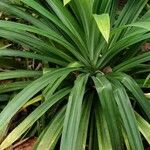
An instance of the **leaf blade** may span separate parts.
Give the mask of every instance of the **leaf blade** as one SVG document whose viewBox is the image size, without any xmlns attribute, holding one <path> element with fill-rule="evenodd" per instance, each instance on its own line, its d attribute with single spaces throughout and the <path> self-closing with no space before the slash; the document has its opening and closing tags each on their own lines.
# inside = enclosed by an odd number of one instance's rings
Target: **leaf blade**
<svg viewBox="0 0 150 150">
<path fill-rule="evenodd" d="M 84 75 L 82 74 L 77 78 L 74 86 L 69 97 L 69 100 L 67 105 L 67 109 L 66 111 L 64 125 L 62 135 L 60 150 L 75 150 L 77 137 L 79 128 L 79 126 L 81 115 L 82 102 L 85 90 L 85 86 L 88 78 L 88 75 Z"/>
<path fill-rule="evenodd" d="M 97 14 L 93 15 L 96 22 L 100 31 L 102 34 L 104 38 L 107 42 L 108 44 L 110 33 L 110 19 L 108 14 L 96 15 Z"/>
<path fill-rule="evenodd" d="M 0 147 L 1 150 L 3 150 L 8 147 L 20 137 L 26 130 L 34 124 L 34 122 L 38 120 L 47 110 L 57 102 L 63 97 L 67 95 L 70 91 L 70 88 L 65 88 L 61 90 L 56 93 L 48 100 L 43 103 L 36 109 L 22 122 L 11 132 L 1 144 Z"/>
<path fill-rule="evenodd" d="M 54 149 L 55 145 L 57 142 L 60 136 L 62 131 L 64 118 L 65 114 L 66 107 L 63 107 L 56 115 L 54 119 L 51 121 L 46 129 L 46 131 L 43 131 L 45 132 L 41 134 L 37 141 L 37 142 L 34 147 L 33 150 L 49 149 L 51 149 L 49 150 Z"/>
<path fill-rule="evenodd" d="M 116 102 L 117 102 L 120 113 L 122 119 L 123 125 L 126 131 L 127 136 L 130 144 L 131 149 L 135 149 L 144 150 L 142 142 L 138 129 L 135 116 L 133 110 L 128 96 L 124 88 L 119 82 L 116 81 L 112 83 L 115 85 L 114 90 L 114 94 Z"/>
<path fill-rule="evenodd" d="M 111 84 L 105 77 L 99 74 L 98 74 L 96 78 L 93 77 L 93 80 L 98 94 L 99 98 L 103 113 L 105 119 L 108 127 L 108 131 L 110 136 L 111 142 L 113 149 L 119 149 L 121 150 L 121 138 L 118 128 L 120 127 L 118 123 L 119 117 L 118 112 L 114 110 L 117 110 L 117 107 L 115 103 L 114 102 L 114 97 Z"/>
<path fill-rule="evenodd" d="M 23 90 L 12 99 L 5 108 L 0 114 L 0 132 L 2 131 L 4 127 L 10 120 L 14 115 L 29 99 L 46 86 L 54 80 L 65 74 L 67 74 L 74 70 L 76 68 L 62 68 L 64 69 L 59 69 L 55 71 L 51 72 L 49 72 L 44 75 L 40 78 L 36 80 L 32 83 L 30 84 Z M 14 104 L 15 102 L 15 106 Z"/>
</svg>

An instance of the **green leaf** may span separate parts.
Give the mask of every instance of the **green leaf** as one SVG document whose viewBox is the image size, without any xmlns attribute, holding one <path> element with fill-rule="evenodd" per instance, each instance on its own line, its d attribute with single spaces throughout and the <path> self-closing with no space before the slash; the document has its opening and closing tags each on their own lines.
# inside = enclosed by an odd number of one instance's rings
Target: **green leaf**
<svg viewBox="0 0 150 150">
<path fill-rule="evenodd" d="M 86 142 L 88 133 L 88 129 L 90 116 L 91 109 L 93 97 L 94 95 L 92 92 L 89 96 L 88 94 L 87 97 L 86 96 L 83 102 L 82 114 L 79 127 L 78 135 L 76 143 L 76 150 L 81 150 L 86 149 Z"/>
<path fill-rule="evenodd" d="M 100 58 L 98 64 L 97 62 L 97 66 L 103 67 L 111 61 L 116 55 L 120 53 L 124 50 L 130 46 L 142 41 L 147 39 L 150 38 L 150 33 L 147 32 L 146 34 L 145 31 L 139 34 L 135 34 L 134 36 L 125 36 L 124 38 L 120 39 L 116 42 L 113 43 L 113 45 L 111 45 L 110 49 L 108 49 L 106 53 L 104 53 L 102 58 Z"/>
<path fill-rule="evenodd" d="M 122 120 L 123 126 L 126 132 L 129 142 L 131 149 L 144 150 L 142 142 L 138 129 L 135 116 L 133 110 L 128 96 L 125 89 L 124 88 L 119 82 L 119 81 L 116 80 L 113 82 L 114 86 L 114 94 L 117 105 L 118 103 L 118 108 L 120 112 L 120 115 Z"/>
<path fill-rule="evenodd" d="M 68 4 L 71 0 L 63 0 L 64 5 Z"/>
<path fill-rule="evenodd" d="M 68 100 L 67 108 L 65 116 L 63 131 L 62 136 L 60 149 L 63 150 L 76 150 L 76 143 L 78 135 L 79 128 L 81 115 L 82 111 L 82 107 L 83 95 L 84 97 L 86 83 L 89 75 L 85 75 L 81 74 L 83 75 L 78 76 L 75 82 L 75 84 L 73 88 L 69 97 L 69 102 Z"/>
<path fill-rule="evenodd" d="M 53 96 L 52 95 L 58 87 L 67 76 L 68 75 L 64 75 L 62 76 L 56 80 L 53 84 L 49 84 L 43 92 L 43 95 L 46 101 L 49 97 Z"/>
<path fill-rule="evenodd" d="M 104 115 L 104 111 L 103 113 L 101 106 L 100 108 L 100 103 L 98 102 L 95 108 L 95 112 L 96 124 L 97 131 L 98 141 L 99 149 L 104 150 L 102 149 L 107 150 L 112 150 L 112 147 L 110 137 L 109 131 L 105 116 Z"/>
<path fill-rule="evenodd" d="M 66 65 L 68 64 L 63 61 L 56 59 L 52 57 L 49 57 L 45 55 L 40 54 L 42 55 L 38 54 L 29 52 L 16 50 L 6 49 L 0 49 L 0 56 L 10 56 L 17 57 L 30 58 L 40 60 L 47 61 L 53 63 L 54 63 L 65 66 Z"/>
<path fill-rule="evenodd" d="M 3 128 L 3 130 L 0 135 L 0 143 L 1 143 L 8 133 L 9 128 L 9 124 L 5 124 L 7 125 Z"/>
<path fill-rule="evenodd" d="M 85 41 L 84 39 L 87 49 L 86 47 L 86 51 L 84 53 L 87 51 L 87 57 L 90 57 L 90 61 L 91 60 L 93 59 L 93 55 L 94 47 L 97 46 L 93 43 L 96 43 L 97 37 L 98 39 L 99 32 L 97 32 L 97 27 L 95 26 L 97 26 L 94 20 L 92 12 L 93 1 L 89 0 L 75 0 L 77 1 L 72 1 L 71 5 L 73 8 L 74 12 L 78 18 L 79 22 L 82 24 L 84 33 L 85 33 Z"/>
<path fill-rule="evenodd" d="M 150 52 L 146 52 L 146 53 L 138 55 L 140 56 L 133 57 L 116 66 L 117 67 L 114 67 L 113 71 L 118 72 L 126 71 L 127 70 L 137 66 L 142 63 L 146 62 L 150 60 Z"/>
<path fill-rule="evenodd" d="M 0 132 L 2 131 L 5 126 L 11 119 L 20 108 L 31 98 L 37 93 L 49 84 L 52 83 L 58 78 L 63 75 L 68 74 L 72 71 L 77 70 L 74 68 L 62 68 L 64 69 L 59 69 L 55 71 L 49 72 L 45 74 L 40 78 L 36 80 L 32 83 L 30 84 L 25 88 L 11 100 L 2 112 L 1 111 L 0 118 Z"/>
<path fill-rule="evenodd" d="M 79 26 L 79 25 L 73 16 L 66 8 L 67 7 L 63 7 L 63 5 L 61 1 L 57 0 L 46 0 L 47 2 L 53 10 L 58 17 L 63 23 L 73 34 L 76 38 L 73 39 L 78 39 L 77 46 L 81 46 L 76 50 L 72 51 L 76 57 L 77 58 L 82 61 L 84 60 L 85 61 L 84 59 L 87 59 L 88 56 L 87 49 L 85 46 L 84 42 L 83 44 L 83 38 L 82 40 L 81 35 L 83 35 L 82 30 Z M 67 50 L 73 50 L 74 48 L 72 47 L 71 49 L 71 47 Z M 80 53 L 82 54 L 83 58 L 81 58 Z M 71 35 L 70 37 L 72 37 Z M 82 46 L 82 50 L 81 48 Z"/>
<path fill-rule="evenodd" d="M 40 29 L 44 29 L 48 31 L 49 31 L 49 27 L 44 24 L 43 22 L 38 19 L 37 19 L 31 15 L 30 15 L 23 10 L 20 9 L 16 7 L 5 3 L 1 1 L 0 2 L 0 10 L 6 12 L 7 12 L 11 14 L 13 14 L 19 17 L 20 18 L 22 18 L 28 21 L 29 22 L 30 22 L 36 26 L 37 27 L 42 28 Z"/>
<path fill-rule="evenodd" d="M 124 129 L 122 129 L 122 133 L 124 138 L 125 145 L 127 150 L 131 150 L 128 138 L 126 133 Z"/>
<path fill-rule="evenodd" d="M 144 87 L 146 84 L 146 82 L 147 84 L 149 80 L 150 82 L 150 73 L 146 78 L 143 84 Z"/>
<path fill-rule="evenodd" d="M 144 22 L 140 21 L 142 22 L 136 22 L 125 26 L 131 26 L 141 28 L 143 28 L 149 31 L 150 31 L 150 22 Z"/>
<path fill-rule="evenodd" d="M 96 127 L 95 116 L 94 112 L 95 114 L 95 111 L 91 111 L 90 121 L 89 128 L 89 133 L 87 143 L 89 150 L 94 150 L 92 149 L 96 150 L 100 150 L 98 148 L 98 139 Z M 94 102 L 96 100 L 94 97 Z"/>
<path fill-rule="evenodd" d="M 114 28 L 122 26 L 136 21 L 139 16 L 139 15 L 142 11 L 148 1 L 149 0 L 142 0 L 136 1 L 136 4 L 135 1 L 131 1 L 129 0 L 124 7 L 120 13 L 119 11 L 119 16 L 118 16 L 114 26 Z M 114 39 L 112 40 L 114 43 L 115 44 L 118 39 L 121 38 L 127 33 L 131 32 L 130 30 L 126 28 L 124 32 L 120 32 L 112 37 Z"/>
<path fill-rule="evenodd" d="M 129 24 L 123 26 L 117 27 L 119 28 L 114 28 L 111 33 L 111 35 L 115 34 L 120 31 L 129 27 L 133 27 L 142 28 L 148 31 L 150 31 L 150 22 L 144 22 L 140 21 L 142 22 L 137 22 Z M 143 30 L 143 32 L 144 32 L 144 31 Z M 136 32 L 135 31 L 135 33 L 136 33 Z"/>
<path fill-rule="evenodd" d="M 33 125 L 44 113 L 57 102 L 62 98 L 67 95 L 70 91 L 70 88 L 65 88 L 61 90 L 56 93 L 48 100 L 44 102 L 37 108 L 24 120 L 9 134 L 1 144 L 0 147 L 1 150 L 3 150 L 8 147 L 14 142 L 24 133 L 26 133 L 24 132 L 28 130 L 27 129 Z"/>
<path fill-rule="evenodd" d="M 34 33 L 36 33 L 43 36 L 55 41 L 65 46 L 65 44 L 68 48 L 68 45 L 71 49 L 72 45 L 69 44 L 71 43 L 69 43 L 61 36 L 53 30 L 51 29 L 48 30 L 50 31 L 46 31 L 42 29 L 38 28 L 34 26 L 28 25 L 23 24 L 10 21 L 6 21 L 2 20 L 0 22 L 0 27 L 3 28 L 7 28 L 12 30 L 16 30 L 27 31 Z"/>
<path fill-rule="evenodd" d="M 113 149 L 119 149 L 121 150 L 121 141 L 120 134 L 118 129 L 120 126 L 119 124 L 118 126 L 119 116 L 117 111 L 117 107 L 115 103 L 114 102 L 114 97 L 111 84 L 105 77 L 99 74 L 98 74 L 96 78 L 93 77 L 94 83 L 99 97 L 100 103 L 102 107 L 103 114 L 107 124 L 111 140 L 111 142 Z"/>
<path fill-rule="evenodd" d="M 45 130 L 44 133 L 41 134 L 36 143 L 33 149 L 34 150 L 42 150 L 40 149 L 48 150 L 46 149 L 52 150 L 54 149 L 57 142 L 61 135 L 62 130 L 63 128 L 63 124 L 65 113 L 66 107 L 63 107 L 56 115 L 55 117 L 54 115 L 54 119 L 50 122 L 48 126 Z"/>
<path fill-rule="evenodd" d="M 108 14 L 97 15 L 95 14 L 93 15 L 96 22 L 100 31 L 107 42 L 108 44 L 110 33 L 110 19 Z"/>
<path fill-rule="evenodd" d="M 22 89 L 24 88 L 32 82 L 30 81 L 21 81 L 19 82 L 8 83 L 2 84 L 0 86 L 0 94 L 3 93 L 10 92 Z"/>
<path fill-rule="evenodd" d="M 139 129 L 142 134 L 150 145 L 150 124 L 142 117 L 136 112 L 135 113 L 138 126 Z"/>
<path fill-rule="evenodd" d="M 44 41 L 36 37 L 31 34 L 27 33 L 22 32 L 24 31 L 19 32 L 20 30 L 18 32 L 14 31 L 16 28 L 16 26 L 15 25 L 15 29 L 14 29 L 13 26 L 9 27 L 10 28 L 12 27 L 13 29 L 11 30 L 1 29 L 0 32 L 0 36 L 4 37 L 5 38 L 18 43 L 24 45 L 28 48 L 33 50 L 35 52 L 39 53 L 43 55 L 44 53 L 44 56 L 51 57 L 48 59 L 54 58 L 53 60 L 55 60 L 54 63 L 57 58 L 59 62 L 64 62 L 62 61 L 67 60 L 67 62 L 72 62 L 74 59 L 71 58 L 68 53 L 64 53 L 63 50 L 61 50 L 53 46 L 51 46 L 47 43 L 45 42 L 47 41 Z M 8 26 L 8 21 L 7 24 Z M 47 58 L 45 58 L 46 59 L 47 61 Z M 0 23 L 1 25 L 1 21 Z M 12 23 L 14 23 L 13 21 Z M 28 26 L 27 27 L 28 29 Z"/>
<path fill-rule="evenodd" d="M 10 79 L 18 78 L 27 77 L 25 78 L 30 77 L 37 77 L 42 75 L 42 71 L 37 71 L 23 70 L 17 70 L 15 71 L 10 71 L 0 72 L 0 80 L 3 80 Z"/>
<path fill-rule="evenodd" d="M 124 85 L 132 94 L 136 99 L 135 99 L 142 108 L 143 110 L 146 114 L 149 119 L 150 119 L 150 110 L 149 112 L 150 105 L 149 101 L 148 101 L 143 92 L 136 82 L 131 77 L 126 74 L 122 73 L 117 73 L 113 75 L 115 76 L 114 77 L 122 82 Z"/>
</svg>

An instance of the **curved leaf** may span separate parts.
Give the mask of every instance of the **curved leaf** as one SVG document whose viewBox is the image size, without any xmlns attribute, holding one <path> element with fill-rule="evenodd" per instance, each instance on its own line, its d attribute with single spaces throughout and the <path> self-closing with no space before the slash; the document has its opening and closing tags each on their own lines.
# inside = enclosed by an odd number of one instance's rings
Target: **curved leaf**
<svg viewBox="0 0 150 150">
<path fill-rule="evenodd" d="M 0 56 L 10 56 L 17 57 L 30 58 L 40 60 L 47 61 L 53 63 L 55 63 L 60 65 L 64 65 L 64 66 L 68 64 L 63 61 L 56 59 L 55 58 L 46 56 L 41 54 L 42 55 L 38 54 L 29 52 L 16 50 L 4 49 L 0 49 Z"/>
<path fill-rule="evenodd" d="M 150 111 L 149 107 L 150 109 L 150 104 L 147 100 L 147 99 L 144 94 L 140 87 L 138 85 L 131 77 L 126 74 L 122 73 L 117 73 L 113 75 L 115 76 L 114 77 L 120 80 L 124 85 L 132 94 L 136 99 L 139 104 L 142 108 L 143 110 L 146 114 L 149 119 L 150 119 Z"/>
<path fill-rule="evenodd" d="M 51 107 L 62 98 L 70 92 L 70 88 L 67 88 L 63 89 L 54 94 L 50 99 L 44 102 L 37 108 L 24 120 L 7 136 L 1 144 L 0 147 L 1 150 L 3 150 L 8 147 L 19 138 L 20 138 L 20 137 L 28 128 L 32 126 L 35 122 L 36 121 Z"/>
<path fill-rule="evenodd" d="M 135 116 L 133 110 L 128 96 L 124 88 L 119 82 L 115 81 L 113 82 L 114 86 L 114 93 L 115 99 L 118 105 L 118 108 L 120 112 L 121 117 L 123 124 L 123 126 L 125 129 L 128 139 L 131 149 L 144 150 L 144 149 L 140 135 L 138 129 Z"/>
<path fill-rule="evenodd" d="M 31 98 L 37 93 L 49 84 L 54 82 L 55 80 L 56 79 L 65 74 L 69 74 L 72 71 L 76 70 L 78 68 L 62 68 L 64 69 L 59 69 L 55 71 L 49 72 L 45 74 L 40 78 L 36 80 L 32 83 L 30 84 L 25 88 L 11 100 L 5 108 L 0 114 L 0 132 L 2 131 L 5 126 L 11 119 L 20 108 Z"/>
<path fill-rule="evenodd" d="M 131 68 L 135 67 L 140 64 L 146 62 L 150 60 L 150 52 L 145 52 L 147 53 L 141 54 L 138 56 L 137 56 L 125 61 L 122 63 L 116 66 L 113 70 L 113 71 L 118 72 L 125 71 Z"/>
</svg>

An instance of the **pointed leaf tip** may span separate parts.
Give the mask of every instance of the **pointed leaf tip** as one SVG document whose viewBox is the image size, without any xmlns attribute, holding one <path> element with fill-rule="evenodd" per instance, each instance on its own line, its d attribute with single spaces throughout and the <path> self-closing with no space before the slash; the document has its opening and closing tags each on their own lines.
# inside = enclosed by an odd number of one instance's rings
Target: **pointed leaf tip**
<svg viewBox="0 0 150 150">
<path fill-rule="evenodd" d="M 107 42 L 107 44 L 109 39 L 110 33 L 110 19 L 109 14 L 103 14 L 99 15 L 95 14 L 93 15 L 96 22 L 101 33 Z"/>
<path fill-rule="evenodd" d="M 64 6 L 68 4 L 71 0 L 63 0 Z"/>
</svg>

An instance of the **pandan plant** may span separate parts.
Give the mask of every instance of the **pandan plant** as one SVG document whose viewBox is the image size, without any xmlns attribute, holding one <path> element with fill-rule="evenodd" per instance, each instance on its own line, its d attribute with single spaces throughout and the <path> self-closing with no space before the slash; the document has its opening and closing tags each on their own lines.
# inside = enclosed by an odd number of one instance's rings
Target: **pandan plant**
<svg viewBox="0 0 150 150">
<path fill-rule="evenodd" d="M 1 141 L 0 150 L 4 150 L 20 139 L 24 139 L 32 130 L 37 131 L 37 122 L 40 122 L 41 131 L 31 134 L 38 137 L 33 149 L 36 150 L 51 150 L 55 149 L 66 150 L 82 150 L 86 149 L 91 150 L 121 150 L 125 149 L 136 150 L 143 150 L 145 141 L 150 142 L 150 102 L 143 92 L 142 85 L 137 83 L 140 79 L 145 79 L 149 72 L 150 52 L 142 52 L 139 47 L 142 43 L 150 38 L 150 11 L 143 10 L 147 4 L 148 0 L 128 0 L 121 10 L 119 9 L 119 1 L 115 0 L 37 0 L 20 0 L 18 4 L 0 0 L 0 11 L 20 18 L 20 23 L 16 21 L 0 20 L 0 36 L 26 48 L 28 50 L 20 50 L 8 48 L 0 48 L 0 54 L 1 58 L 9 57 L 30 58 L 42 63 L 42 69 L 38 71 L 27 69 L 20 70 L 16 69 L 0 73 L 0 80 L 13 79 L 13 87 L 6 84 L 9 88 L 0 93 L 23 89 L 11 99 L 0 114 L 0 131 Z M 32 107 L 28 116 L 21 121 L 12 130 L 13 117 L 23 109 L 28 107 Z M 14 88 L 17 84 L 23 85 L 19 88 Z"/>
</svg>

